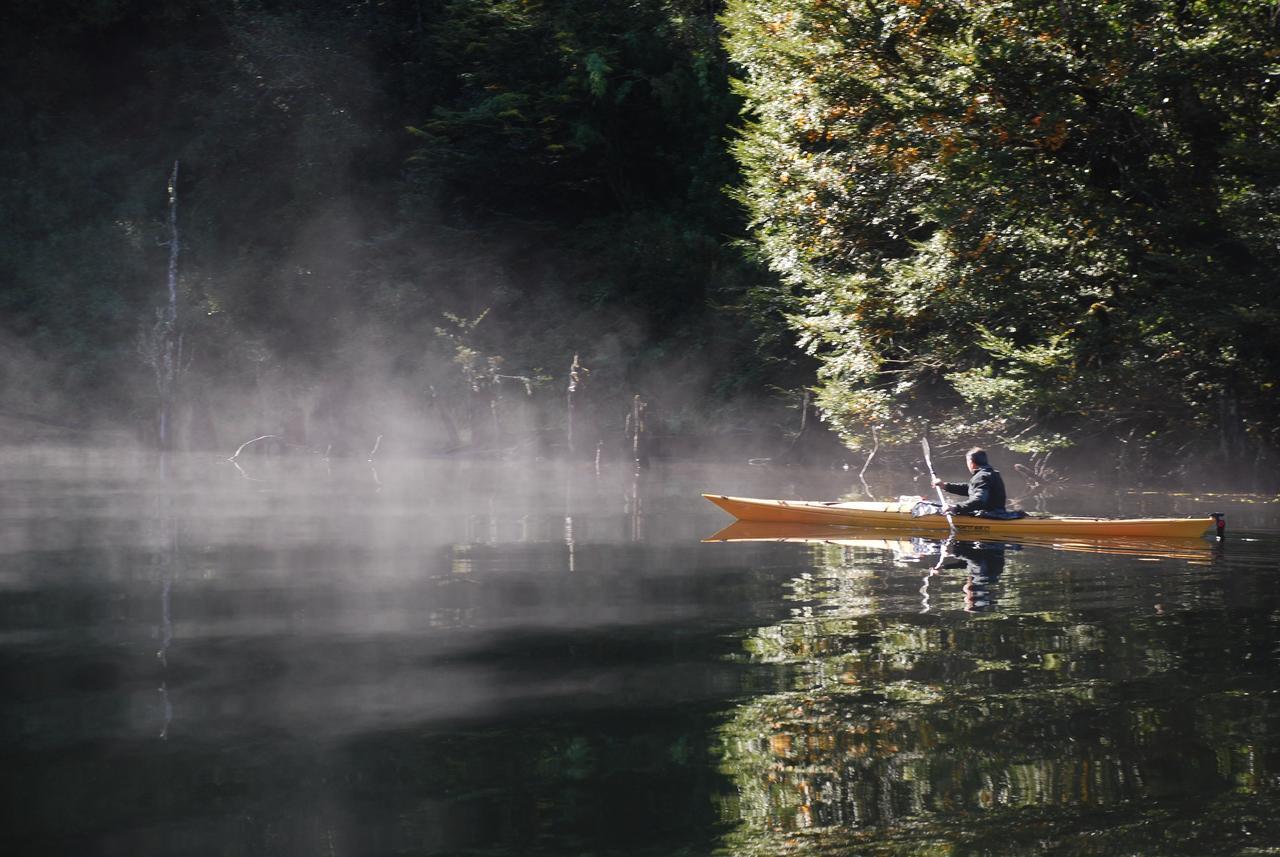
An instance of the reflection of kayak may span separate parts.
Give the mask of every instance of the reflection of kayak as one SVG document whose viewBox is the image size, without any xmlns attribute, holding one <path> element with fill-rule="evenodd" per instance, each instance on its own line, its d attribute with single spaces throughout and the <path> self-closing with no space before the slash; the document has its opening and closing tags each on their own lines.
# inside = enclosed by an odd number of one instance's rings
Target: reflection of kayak
<svg viewBox="0 0 1280 857">
<path fill-rule="evenodd" d="M 741 521 L 849 526 L 874 529 L 908 529 L 916 532 L 947 533 L 949 529 L 947 519 L 941 515 L 911 516 L 916 500 L 909 499 L 893 502 L 824 502 L 757 499 L 704 494 L 704 497 Z M 1174 538 L 1196 538 L 1215 526 L 1215 518 L 1151 518 L 1129 519 L 1045 516 L 1006 520 L 957 516 L 954 520 L 958 534 L 968 537 L 995 536 L 1017 538 L 1025 534 L 1080 536 L 1090 538 L 1135 537 Z"/>
<path fill-rule="evenodd" d="M 702 541 L 707 542 L 781 542 L 825 544 L 892 551 L 899 555 L 915 555 L 938 551 L 934 541 L 932 551 L 922 550 L 919 541 L 884 530 L 816 525 L 738 521 Z M 1203 561 L 1210 561 L 1214 554 L 1214 545 L 1200 538 L 1144 538 L 1132 537 L 1094 538 L 1026 533 L 1017 535 L 1016 542 L 1019 546 L 1043 547 L 1062 551 L 1098 553 Z"/>
<path fill-rule="evenodd" d="M 821 543 L 851 547 L 859 547 L 877 550 L 891 550 L 902 554 L 915 552 L 916 547 L 910 534 L 896 534 L 883 530 L 875 530 L 835 526 L 739 521 L 735 522 L 701 541 L 706 542 L 776 542 Z"/>
</svg>

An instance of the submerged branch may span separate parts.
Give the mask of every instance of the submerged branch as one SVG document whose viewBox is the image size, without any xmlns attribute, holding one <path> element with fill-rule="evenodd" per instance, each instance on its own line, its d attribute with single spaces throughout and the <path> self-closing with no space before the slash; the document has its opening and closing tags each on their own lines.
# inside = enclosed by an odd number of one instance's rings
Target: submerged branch
<svg viewBox="0 0 1280 857">
<path fill-rule="evenodd" d="M 252 439 L 242 444 L 231 457 L 227 459 L 228 461 L 235 462 L 242 452 L 249 446 L 260 441 L 270 439 L 280 439 L 279 436 L 269 434 Z"/>
</svg>

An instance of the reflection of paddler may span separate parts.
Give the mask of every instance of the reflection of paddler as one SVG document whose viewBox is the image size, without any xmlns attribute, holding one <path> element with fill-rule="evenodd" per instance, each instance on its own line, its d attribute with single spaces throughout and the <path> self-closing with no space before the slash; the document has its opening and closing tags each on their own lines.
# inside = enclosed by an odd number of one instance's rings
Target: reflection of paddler
<svg viewBox="0 0 1280 857">
<path fill-rule="evenodd" d="M 995 606 L 995 599 L 991 589 L 1004 571 L 1006 545 L 1002 543 L 958 542 L 951 547 L 949 555 L 960 562 L 944 561 L 943 568 L 960 568 L 962 563 L 968 574 L 968 579 L 963 588 L 966 609 L 974 611 L 989 610 Z"/>
<path fill-rule="evenodd" d="M 992 609 L 996 604 L 992 589 L 1004 571 L 1005 555 L 1006 550 L 1020 550 L 1022 545 L 990 542 L 959 542 L 948 540 L 941 542 L 931 542 L 921 539 L 912 539 L 918 556 L 940 551 L 938 562 L 925 577 L 920 591 L 922 596 L 922 612 L 930 611 L 929 581 L 943 569 L 964 569 L 967 577 L 962 588 L 964 595 L 964 609 L 968 611 L 983 611 Z"/>
</svg>

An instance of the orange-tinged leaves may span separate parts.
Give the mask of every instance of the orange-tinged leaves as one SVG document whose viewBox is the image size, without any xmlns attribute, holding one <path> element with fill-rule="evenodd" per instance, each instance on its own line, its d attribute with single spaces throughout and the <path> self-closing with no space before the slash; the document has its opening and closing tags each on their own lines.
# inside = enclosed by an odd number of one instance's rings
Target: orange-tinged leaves
<svg viewBox="0 0 1280 857">
<path fill-rule="evenodd" d="M 878 139 L 892 132 L 896 129 L 896 123 L 892 122 L 884 122 L 874 127 L 868 134 L 868 139 Z"/>
<path fill-rule="evenodd" d="M 975 249 L 966 254 L 967 258 L 971 259 L 975 259 L 982 255 L 988 249 L 995 239 L 994 233 L 987 232 L 983 237 Z"/>
<path fill-rule="evenodd" d="M 1066 140 L 1068 135 L 1068 126 L 1064 120 L 1060 120 L 1054 124 L 1052 131 L 1038 142 L 1041 147 L 1049 151 L 1055 151 L 1062 147 Z"/>
<path fill-rule="evenodd" d="M 965 146 L 964 142 L 957 135 L 951 135 L 943 139 L 939 149 L 939 161 L 945 163 Z"/>
<path fill-rule="evenodd" d="M 917 147 L 908 147 L 896 151 L 889 161 L 895 170 L 900 172 L 916 162 L 920 159 L 921 150 Z"/>
</svg>

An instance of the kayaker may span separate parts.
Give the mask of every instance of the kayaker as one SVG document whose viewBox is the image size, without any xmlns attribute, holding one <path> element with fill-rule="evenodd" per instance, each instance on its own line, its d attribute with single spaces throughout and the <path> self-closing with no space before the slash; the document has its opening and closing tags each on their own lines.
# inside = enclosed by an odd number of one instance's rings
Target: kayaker
<svg viewBox="0 0 1280 857">
<path fill-rule="evenodd" d="M 975 447 L 966 452 L 966 464 L 972 476 L 968 483 L 948 483 L 939 478 L 934 480 L 934 485 L 942 488 L 949 493 L 967 495 L 966 501 L 948 506 L 946 511 L 953 515 L 974 515 L 979 512 L 1003 512 L 1007 501 L 1005 485 L 999 472 L 992 468 L 989 462 L 987 452 L 983 449 Z"/>
</svg>

